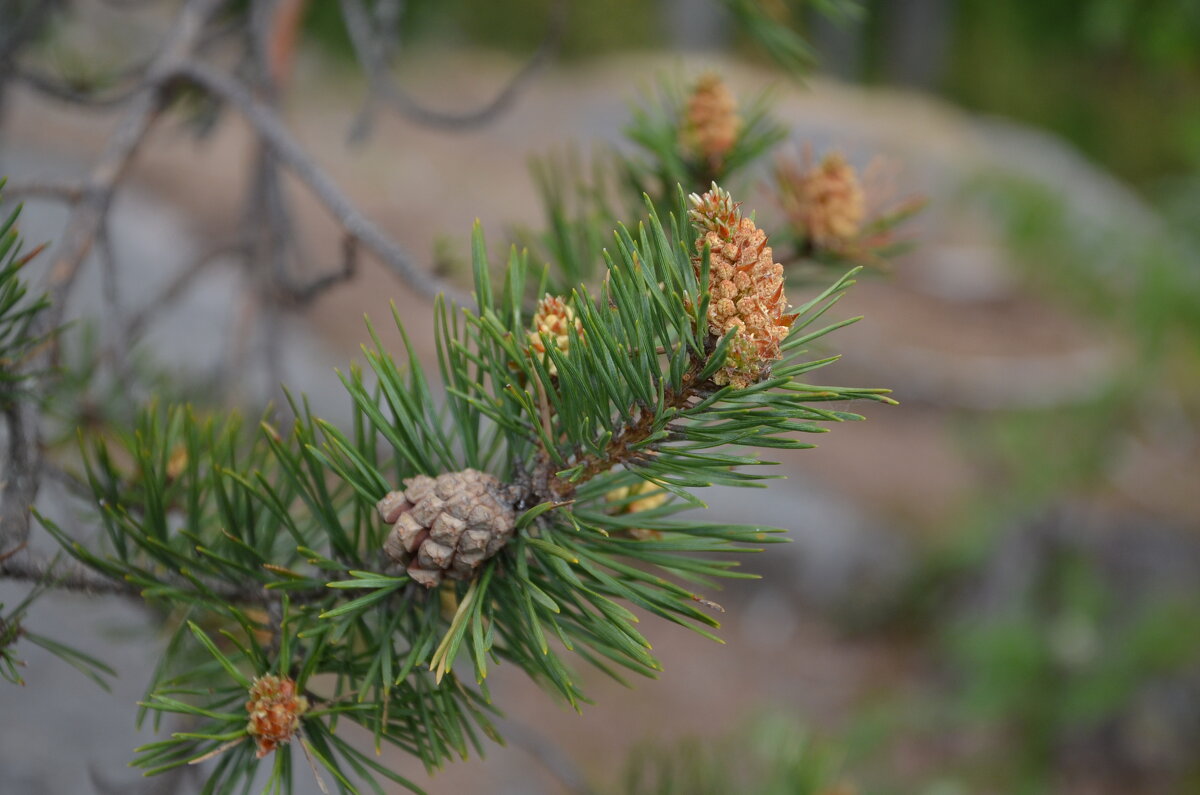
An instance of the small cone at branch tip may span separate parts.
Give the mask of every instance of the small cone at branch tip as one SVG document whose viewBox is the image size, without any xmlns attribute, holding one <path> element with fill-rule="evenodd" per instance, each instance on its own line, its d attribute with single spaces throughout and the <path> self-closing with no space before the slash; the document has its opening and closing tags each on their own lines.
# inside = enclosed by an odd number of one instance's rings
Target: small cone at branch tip
<svg viewBox="0 0 1200 795">
<path fill-rule="evenodd" d="M 309 703 L 306 697 L 296 694 L 296 682 L 288 677 L 282 677 L 272 674 L 267 674 L 255 679 L 249 691 L 250 698 L 245 704 L 249 717 L 247 732 L 256 739 L 257 757 L 261 759 L 281 745 L 290 742 L 300 729 L 300 719 L 309 710 Z"/>
<path fill-rule="evenodd" d="M 766 235 L 751 219 L 741 217 L 739 207 L 725 190 L 713 183 L 711 190 L 702 195 L 692 194 L 691 219 L 700 228 L 693 264 L 699 274 L 705 245 L 709 248 L 710 255 L 708 324 L 713 343 L 731 331 L 736 332 L 729 345 L 724 366 L 711 377 L 715 384 L 744 388 L 768 376 L 772 364 L 782 356 L 781 345 L 787 336 L 795 315 L 788 314 L 788 304 L 784 291 L 782 265 L 775 262 Z"/>
<path fill-rule="evenodd" d="M 394 526 L 384 543 L 384 552 L 392 560 L 405 567 L 409 578 L 429 588 L 437 587 L 445 578 L 468 581 L 483 562 L 496 554 L 513 535 L 515 524 L 512 495 L 508 487 L 492 476 L 472 468 L 431 477 L 420 475 L 403 480 L 404 490 L 388 493 L 377 505 L 381 518 Z"/>
<path fill-rule="evenodd" d="M 818 247 L 837 248 L 860 235 L 866 212 L 864 192 L 856 171 L 839 152 L 828 153 L 817 165 L 812 166 L 807 155 L 801 168 L 782 164 L 777 171 L 784 207 L 793 225 Z"/>
<path fill-rule="evenodd" d="M 168 481 L 176 481 L 187 469 L 189 462 L 188 452 L 185 446 L 181 445 L 177 445 L 171 452 L 168 459 L 165 471 Z"/>
<path fill-rule="evenodd" d="M 546 351 L 544 337 L 548 337 L 562 354 L 568 355 L 570 346 L 570 328 L 574 326 L 576 336 L 581 338 L 583 334 L 582 324 L 575 311 L 564 298 L 547 293 L 538 303 L 532 322 L 528 337 L 531 354 L 542 358 Z M 557 368 L 553 360 L 547 360 L 548 370 L 551 375 L 557 375 Z"/>
<path fill-rule="evenodd" d="M 717 74 L 710 72 L 702 75 L 695 83 L 688 98 L 680 133 L 680 144 L 684 152 L 696 159 L 707 162 L 712 168 L 719 168 L 736 142 L 741 129 L 741 120 L 737 112 L 736 99 L 723 80 Z"/>
<path fill-rule="evenodd" d="M 648 481 L 642 481 L 631 486 L 616 488 L 606 494 L 606 500 L 610 503 L 622 503 L 627 500 L 631 500 L 611 511 L 616 515 L 634 514 L 660 507 L 667 502 L 669 495 L 666 491 Z M 632 537 L 639 540 L 655 540 L 662 537 L 662 531 L 642 528 L 628 528 L 627 532 Z"/>
<path fill-rule="evenodd" d="M 693 206 L 688 215 L 693 222 L 706 232 L 714 232 L 722 242 L 730 242 L 741 220 L 740 203 L 734 202 L 729 193 L 713 182 L 710 190 L 702 194 L 690 194 L 689 199 Z"/>
</svg>

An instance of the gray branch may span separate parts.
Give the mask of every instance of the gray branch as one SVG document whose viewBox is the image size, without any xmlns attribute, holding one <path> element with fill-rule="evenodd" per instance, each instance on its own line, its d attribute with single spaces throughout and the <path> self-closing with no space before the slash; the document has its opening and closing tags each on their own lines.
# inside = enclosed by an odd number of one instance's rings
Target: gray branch
<svg viewBox="0 0 1200 795">
<path fill-rule="evenodd" d="M 3 485 L 3 501 L 0 505 L 0 556 L 11 555 L 25 544 L 29 536 L 31 518 L 30 510 L 34 503 L 40 486 L 41 455 L 41 434 L 37 408 L 25 400 L 16 400 L 4 411 L 8 435 L 8 452 Z"/>
<path fill-rule="evenodd" d="M 35 375 L 31 396 L 16 402 L 5 414 L 9 432 L 7 463 L 0 507 L 0 555 L 22 547 L 28 539 L 31 508 L 39 490 L 42 452 L 37 404 L 46 389 L 46 374 L 58 358 L 58 337 L 51 333 L 62 324 L 68 296 L 80 269 L 98 236 L 102 235 L 111 199 L 121 178 L 161 108 L 161 90 L 180 62 L 186 57 L 221 0 L 190 0 L 182 11 L 160 55 L 148 67 L 145 85 L 130 99 L 130 106 L 85 184 L 69 191 L 60 186 L 45 192 L 71 199 L 71 211 L 58 255 L 52 265 L 49 278 L 50 307 L 39 315 L 31 336 L 48 335 L 49 341 L 26 367 Z M 29 557 L 26 551 L 5 562 L 6 571 Z"/>
<path fill-rule="evenodd" d="M 73 562 L 66 562 L 36 554 L 24 549 L 10 551 L 8 556 L 0 559 L 0 575 L 12 580 L 29 582 L 53 588 L 94 595 L 113 595 L 144 601 L 141 587 L 125 580 L 103 574 Z M 228 603 L 257 605 L 267 607 L 279 602 L 285 592 L 278 590 L 270 590 L 255 583 L 235 586 L 219 582 L 207 582 L 204 586 L 208 594 Z M 293 603 L 315 602 L 330 596 L 332 591 L 322 588 L 308 590 L 290 590 L 286 594 Z M 183 590 L 196 591 L 195 584 L 181 578 L 169 581 Z"/>
<path fill-rule="evenodd" d="M 177 76 L 192 83 L 232 106 L 251 126 L 282 164 L 300 179 L 325 206 L 346 232 L 376 254 L 385 265 L 420 294 L 431 299 L 443 294 L 462 306 L 474 302 L 469 296 L 418 266 L 411 255 L 392 240 L 355 207 L 333 180 L 313 162 L 275 113 L 258 101 L 235 79 L 200 62 L 189 60 L 178 66 Z"/>
<path fill-rule="evenodd" d="M 3 195 L 6 200 L 32 199 L 57 201 L 72 205 L 82 201 L 87 191 L 87 186 L 82 183 L 46 180 L 24 180 L 22 181 L 7 181 L 4 186 Z"/>
<path fill-rule="evenodd" d="M 386 43 L 378 40 L 390 32 L 386 24 L 379 38 L 372 33 L 372 23 L 361 0 L 340 0 L 343 18 L 356 56 L 368 77 L 371 95 L 351 137 L 358 138 L 365 135 L 371 107 L 376 98 L 384 100 L 405 117 L 423 125 L 455 130 L 473 129 L 488 123 L 510 108 L 527 83 L 534 77 L 559 49 L 566 28 L 568 0 L 557 0 L 551 9 L 547 32 L 537 49 L 491 100 L 476 108 L 461 112 L 448 112 L 431 109 L 418 102 L 393 81 L 389 74 L 389 55 Z M 394 27 L 398 13 L 392 12 L 390 21 Z"/>
<path fill-rule="evenodd" d="M 221 0 L 189 0 L 179 15 L 162 50 L 147 68 L 144 83 L 129 101 L 129 106 L 84 186 L 82 199 L 74 204 L 57 257 L 50 270 L 50 287 L 51 307 L 41 317 L 44 332 L 62 324 L 68 294 L 103 224 L 118 184 L 161 109 L 163 88 L 198 41 L 207 21 L 221 4 Z"/>
</svg>

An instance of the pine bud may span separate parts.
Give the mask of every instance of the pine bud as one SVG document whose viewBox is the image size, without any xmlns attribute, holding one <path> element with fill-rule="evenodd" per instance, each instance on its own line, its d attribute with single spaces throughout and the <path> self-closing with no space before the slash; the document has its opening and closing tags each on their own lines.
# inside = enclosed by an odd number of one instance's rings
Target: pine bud
<svg viewBox="0 0 1200 795">
<path fill-rule="evenodd" d="M 483 562 L 497 553 L 512 536 L 515 522 L 512 496 L 507 488 L 493 476 L 471 469 L 431 477 L 420 475 L 404 480 L 405 490 L 392 492 L 379 501 L 378 508 L 382 519 L 394 525 L 384 545 L 384 552 L 394 561 L 405 566 L 409 577 L 429 588 L 436 587 L 444 578 L 468 580 Z"/>
<path fill-rule="evenodd" d="M 611 512 L 616 515 L 634 514 L 655 509 L 666 503 L 670 495 L 666 491 L 648 481 L 641 481 L 631 486 L 614 489 L 606 494 L 606 500 L 610 503 L 623 503 Z M 654 540 L 662 537 L 661 531 L 642 528 L 629 528 L 627 533 L 638 540 Z"/>
<path fill-rule="evenodd" d="M 22 629 L 19 622 L 15 620 L 7 622 L 2 618 L 0 618 L 0 651 L 13 644 L 19 638 L 22 633 Z"/>
<path fill-rule="evenodd" d="M 583 336 L 582 322 L 576 317 L 575 310 L 561 297 L 547 294 L 539 301 L 532 323 L 532 328 L 528 333 L 531 354 L 543 357 L 546 351 L 543 334 L 550 338 L 560 352 L 565 355 L 569 352 L 570 342 L 570 329 L 573 324 L 577 336 Z M 548 370 L 551 375 L 557 375 L 557 368 L 553 360 L 548 360 Z"/>
<path fill-rule="evenodd" d="M 261 759 L 271 752 L 279 745 L 288 743 L 300 729 L 300 718 L 309 710 L 309 703 L 306 697 L 296 695 L 296 683 L 290 678 L 267 674 L 255 679 L 249 692 L 250 698 L 245 705 L 250 717 L 246 732 L 255 738 L 257 746 L 257 757 Z"/>
<path fill-rule="evenodd" d="M 176 480 L 186 472 L 189 462 L 189 457 L 187 448 L 181 444 L 174 447 L 169 456 L 167 462 L 165 472 L 167 480 L 172 482 Z"/>
<path fill-rule="evenodd" d="M 799 170 L 793 166 L 781 165 L 778 174 L 784 207 L 792 223 L 817 247 L 837 249 L 856 238 L 861 231 L 865 212 L 864 192 L 854 168 L 838 153 L 830 153 L 817 165 L 811 168 L 807 162 Z"/>
<path fill-rule="evenodd" d="M 729 193 L 720 187 L 714 182 L 710 191 L 700 195 L 694 193 L 688 196 L 694 207 L 688 212 L 691 220 L 705 232 L 714 232 L 722 242 L 730 242 L 740 223 L 740 204 L 733 201 Z"/>
<path fill-rule="evenodd" d="M 727 192 L 714 183 L 711 190 L 702 196 L 692 195 L 692 218 L 703 234 L 694 243 L 698 253 L 692 260 L 699 273 L 704 246 L 710 249 L 710 301 L 708 311 L 709 334 L 717 339 L 736 329 L 727 352 L 725 364 L 712 378 L 716 384 L 744 388 L 768 375 L 772 364 L 782 356 L 781 346 L 795 317 L 787 314 L 788 304 L 783 291 L 783 266 L 775 262 L 765 234 L 751 219 L 740 217 L 740 211 Z"/>
<path fill-rule="evenodd" d="M 680 143 L 685 153 L 698 160 L 704 161 L 713 169 L 720 168 L 727 154 L 735 144 L 741 127 L 741 120 L 737 114 L 736 100 L 722 79 L 714 73 L 706 73 L 697 80 L 688 99 L 680 135 Z"/>
</svg>

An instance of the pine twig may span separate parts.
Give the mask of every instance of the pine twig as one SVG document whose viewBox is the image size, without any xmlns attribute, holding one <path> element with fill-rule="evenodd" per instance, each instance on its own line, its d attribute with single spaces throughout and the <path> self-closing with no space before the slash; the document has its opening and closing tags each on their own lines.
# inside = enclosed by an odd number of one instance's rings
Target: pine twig
<svg viewBox="0 0 1200 795">
<path fill-rule="evenodd" d="M 88 189 L 85 184 L 74 182 L 43 180 L 10 181 L 5 183 L 4 196 L 6 200 L 19 200 L 24 198 L 60 201 L 69 205 L 77 204 L 84 199 Z"/>
<path fill-rule="evenodd" d="M 575 466 L 582 464 L 582 472 L 569 480 L 544 471 L 535 483 L 546 482 L 546 493 L 540 496 L 546 499 L 562 500 L 569 499 L 579 485 L 622 464 L 653 453 L 653 450 L 633 449 L 651 435 L 655 417 L 654 412 L 634 409 L 633 418 L 616 432 L 601 455 L 590 453 L 575 459 Z M 683 375 L 684 388 L 677 393 L 670 389 L 666 390 L 664 405 L 670 410 L 677 410 L 686 406 L 706 384 L 696 382 L 696 377 L 704 363 L 694 358 L 688 370 Z"/>
<path fill-rule="evenodd" d="M 40 488 L 41 444 L 41 430 L 37 407 L 26 400 L 16 400 L 3 412 L 8 432 L 8 447 L 0 507 L 0 555 L 21 547 L 28 541 L 31 522 L 30 510 Z"/>
<path fill-rule="evenodd" d="M 0 576 L 12 580 L 43 584 L 59 589 L 93 595 L 114 595 L 144 601 L 141 588 L 129 582 L 100 574 L 93 570 L 76 564 L 68 564 L 36 554 L 24 547 L 17 547 L 0 558 Z M 269 610 L 283 598 L 281 592 L 255 587 L 235 587 L 209 582 L 206 587 L 213 595 L 232 604 L 261 606 Z M 317 601 L 330 595 L 326 589 L 315 589 L 311 591 L 295 590 L 289 592 L 288 597 L 293 603 L 302 604 Z M 180 580 L 179 585 L 184 588 L 192 588 L 190 584 Z"/>
</svg>

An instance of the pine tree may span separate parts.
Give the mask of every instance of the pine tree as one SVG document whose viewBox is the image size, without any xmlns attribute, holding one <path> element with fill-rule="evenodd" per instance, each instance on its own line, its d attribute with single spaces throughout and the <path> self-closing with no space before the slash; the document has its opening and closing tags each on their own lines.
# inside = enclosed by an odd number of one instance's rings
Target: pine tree
<svg viewBox="0 0 1200 795">
<path fill-rule="evenodd" d="M 435 769 L 498 736 L 486 677 L 497 664 L 517 665 L 552 694 L 577 707 L 586 701 L 576 669 L 589 664 L 620 681 L 662 669 L 631 607 L 717 639 L 719 606 L 711 599 L 721 579 L 749 577 L 727 553 L 753 552 L 782 539 L 778 528 L 704 521 L 701 493 L 709 485 L 763 487 L 770 450 L 812 447 L 806 436 L 861 417 L 844 409 L 848 401 L 890 402 L 885 390 L 823 386 L 813 376 L 836 357 L 815 348 L 824 336 L 854 319 L 829 321 L 826 314 L 854 282 L 855 268 L 812 297 L 786 285 L 785 273 L 825 238 L 784 228 L 780 239 L 810 241 L 784 258 L 774 253 L 769 230 L 722 186 L 745 186 L 748 170 L 786 135 L 760 99 L 744 114 L 720 77 L 708 73 L 687 86 L 664 83 L 663 103 L 636 111 L 629 135 L 640 152 L 598 155 L 588 168 L 545 160 L 537 171 L 548 222 L 545 230 L 517 230 L 504 262 L 496 262 L 478 224 L 469 239 L 473 292 L 469 304 L 436 298 L 437 374 L 424 372 L 394 311 L 405 349 L 389 350 L 369 323 L 365 362 L 340 374 L 354 413 L 349 427 L 338 427 L 313 414 L 303 396 L 288 394 L 286 409 L 249 424 L 233 413 L 159 402 L 143 407 L 129 426 L 82 433 L 81 479 L 103 536 L 87 546 L 48 515 L 32 514 L 81 568 L 52 567 L 31 595 L 79 577 L 89 588 L 135 594 L 164 614 L 171 637 L 146 691 L 141 718 L 185 728 L 137 750 L 135 764 L 149 775 L 204 762 L 209 792 L 231 792 L 270 766 L 269 788 L 288 792 L 302 755 L 323 782 L 350 793 L 385 780 L 419 789 L 343 736 L 351 723 Z M 26 381 L 48 379 L 38 347 L 58 329 L 45 321 L 48 301 L 27 297 L 13 213 L 0 231 L 0 332 L 6 405 L 16 405 Z M 21 625 L 28 601 L 0 616 L 0 675 L 18 680 L 17 652 L 27 640 L 49 648 L 102 681 L 111 669 Z M 0 561 L 9 576 L 22 574 L 13 561 Z M 845 243 L 857 230 L 834 224 Z"/>
</svg>

